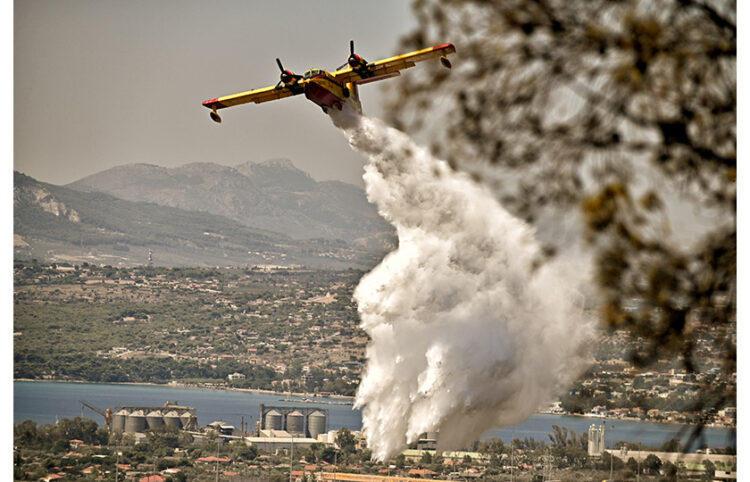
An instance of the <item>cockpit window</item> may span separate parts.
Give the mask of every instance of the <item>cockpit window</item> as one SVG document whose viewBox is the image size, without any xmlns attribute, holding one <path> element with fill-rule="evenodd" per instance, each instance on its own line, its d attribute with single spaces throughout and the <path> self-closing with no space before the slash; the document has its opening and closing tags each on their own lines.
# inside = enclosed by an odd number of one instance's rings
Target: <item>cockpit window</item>
<svg viewBox="0 0 750 482">
<path fill-rule="evenodd" d="M 317 76 L 325 74 L 325 71 L 321 69 L 311 69 L 309 70 L 303 74 L 303 78 L 306 79 L 310 79 Z"/>
</svg>

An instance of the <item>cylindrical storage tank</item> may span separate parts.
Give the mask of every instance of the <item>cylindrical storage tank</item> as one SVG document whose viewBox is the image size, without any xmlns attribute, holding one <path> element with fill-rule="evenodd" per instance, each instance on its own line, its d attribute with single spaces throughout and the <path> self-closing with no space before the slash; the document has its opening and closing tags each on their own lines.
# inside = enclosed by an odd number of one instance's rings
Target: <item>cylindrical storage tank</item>
<svg viewBox="0 0 750 482">
<path fill-rule="evenodd" d="M 181 430 L 182 424 L 179 413 L 173 410 L 166 413 L 163 418 L 166 426 L 175 427 Z"/>
<path fill-rule="evenodd" d="M 153 428 L 163 427 L 165 424 L 162 412 L 158 410 L 150 411 L 146 416 L 146 421 L 149 429 L 155 429 Z"/>
<path fill-rule="evenodd" d="M 270 410 L 272 411 L 267 412 L 265 416 L 265 430 L 282 430 L 282 421 L 283 419 L 281 413 L 275 410 Z"/>
<path fill-rule="evenodd" d="M 286 431 L 293 434 L 304 434 L 304 416 L 298 411 L 294 411 L 287 414 L 286 421 Z"/>
<path fill-rule="evenodd" d="M 142 410 L 135 410 L 127 416 L 125 423 L 125 432 L 130 433 L 142 432 L 147 428 L 146 416 Z"/>
<path fill-rule="evenodd" d="M 189 411 L 184 411 L 180 416 L 180 421 L 181 419 L 183 429 L 187 429 L 188 430 L 193 429 L 197 427 L 197 418 L 194 414 Z"/>
<path fill-rule="evenodd" d="M 122 409 L 118 411 L 113 415 L 112 424 L 112 429 L 114 430 L 125 431 L 125 425 L 127 417 L 130 413 L 127 409 Z"/>
<path fill-rule="evenodd" d="M 308 436 L 314 439 L 317 439 L 317 436 L 322 433 L 325 433 L 326 421 L 326 417 L 324 413 L 320 411 L 315 411 L 308 416 L 307 421 L 307 428 Z"/>
</svg>

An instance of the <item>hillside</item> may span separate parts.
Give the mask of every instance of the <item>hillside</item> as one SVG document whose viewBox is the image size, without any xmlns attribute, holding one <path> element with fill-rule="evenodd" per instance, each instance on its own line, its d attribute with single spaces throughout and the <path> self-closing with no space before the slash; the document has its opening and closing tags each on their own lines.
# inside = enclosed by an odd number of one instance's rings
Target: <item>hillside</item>
<svg viewBox="0 0 750 482">
<path fill-rule="evenodd" d="M 208 163 L 195 163 L 175 168 L 167 168 L 146 164 L 131 164 L 115 167 L 87 177 L 65 186 L 83 192 L 103 192 L 128 201 L 147 201 L 162 205 L 193 211 L 202 211 L 227 217 L 246 226 L 279 232 L 295 239 L 321 238 L 342 240 L 372 249 L 392 248 L 395 240 L 391 226 L 379 216 L 375 207 L 368 202 L 362 189 L 342 182 L 331 181 L 317 182 L 308 174 L 296 168 L 290 160 L 279 159 L 258 163 L 247 163 L 232 167 Z"/>
<path fill-rule="evenodd" d="M 126 201 L 101 192 L 83 192 L 39 182 L 21 173 L 14 172 L 14 254 L 16 258 L 66 262 L 89 262 L 128 266 L 148 264 L 150 250 L 154 265 L 169 266 L 239 266 L 263 264 L 296 265 L 339 268 L 372 266 L 382 254 L 356 248 L 342 240 L 318 239 L 296 240 L 281 233 L 250 227 L 228 218 L 203 211 L 193 211 L 146 202 Z"/>
</svg>

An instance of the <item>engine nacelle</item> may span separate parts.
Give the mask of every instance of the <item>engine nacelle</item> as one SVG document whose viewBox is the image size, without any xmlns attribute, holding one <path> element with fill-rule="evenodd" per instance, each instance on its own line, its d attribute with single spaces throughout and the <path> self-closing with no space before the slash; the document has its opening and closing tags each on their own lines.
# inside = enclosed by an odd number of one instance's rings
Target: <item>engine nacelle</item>
<svg viewBox="0 0 750 482">
<path fill-rule="evenodd" d="M 450 69 L 452 66 L 451 62 L 449 60 L 446 56 L 442 56 L 441 55 L 440 60 L 443 66 Z"/>
<path fill-rule="evenodd" d="M 221 117 L 218 114 L 214 108 L 210 113 L 210 117 L 214 122 L 221 123 L 222 121 Z"/>
</svg>

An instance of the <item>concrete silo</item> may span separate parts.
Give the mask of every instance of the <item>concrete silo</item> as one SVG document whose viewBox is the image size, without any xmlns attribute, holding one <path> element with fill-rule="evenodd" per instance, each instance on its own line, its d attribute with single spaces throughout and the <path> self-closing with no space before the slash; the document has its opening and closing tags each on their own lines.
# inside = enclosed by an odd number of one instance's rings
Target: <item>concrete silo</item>
<svg viewBox="0 0 750 482">
<path fill-rule="evenodd" d="M 326 415 L 320 411 L 316 411 L 308 415 L 307 422 L 307 433 L 310 438 L 316 439 L 319 434 L 326 432 Z"/>
<path fill-rule="evenodd" d="M 176 428 L 180 429 L 182 428 L 182 424 L 179 413 L 175 410 L 171 410 L 164 414 L 164 419 L 165 425 Z"/>
<path fill-rule="evenodd" d="M 197 428 L 197 418 L 194 414 L 189 411 L 185 411 L 180 415 L 180 419 L 182 424 L 182 428 L 186 430 L 192 430 Z"/>
<path fill-rule="evenodd" d="M 126 420 L 130 412 L 126 409 L 122 409 L 118 411 L 113 415 L 112 428 L 114 430 L 121 431 L 125 431 L 125 426 Z"/>
<path fill-rule="evenodd" d="M 147 428 L 146 416 L 142 410 L 135 410 L 129 414 L 126 418 L 125 423 L 125 432 L 132 433 L 142 432 Z"/>
<path fill-rule="evenodd" d="M 300 412 L 295 410 L 287 414 L 286 419 L 286 431 L 294 435 L 304 435 L 304 416 Z"/>
<path fill-rule="evenodd" d="M 149 429 L 159 428 L 165 426 L 165 424 L 162 412 L 158 410 L 153 410 L 146 415 L 146 421 Z"/>
<path fill-rule="evenodd" d="M 265 430 L 282 430 L 282 423 L 283 419 L 282 414 L 275 410 L 271 410 L 265 414 Z"/>
</svg>

